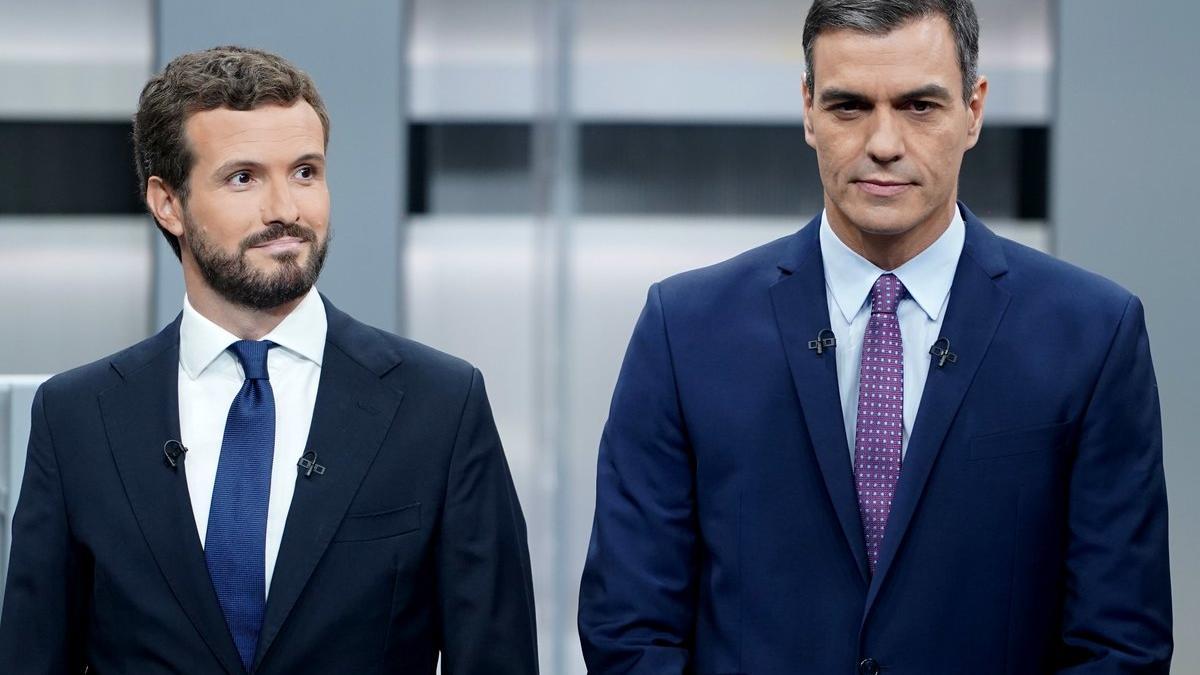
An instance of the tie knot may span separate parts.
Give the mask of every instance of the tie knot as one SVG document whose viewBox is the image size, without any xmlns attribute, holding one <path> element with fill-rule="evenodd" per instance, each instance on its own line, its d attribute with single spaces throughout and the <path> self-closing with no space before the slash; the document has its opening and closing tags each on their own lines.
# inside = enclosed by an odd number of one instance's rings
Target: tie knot
<svg viewBox="0 0 1200 675">
<path fill-rule="evenodd" d="M 267 357 L 269 349 L 277 345 L 273 342 L 264 340 L 260 341 L 246 340 L 242 340 L 232 343 L 229 348 L 241 362 L 246 379 L 260 379 L 269 380 L 267 365 Z"/>
<path fill-rule="evenodd" d="M 882 274 L 877 280 L 871 290 L 872 313 L 894 314 L 901 299 L 905 296 L 906 290 L 901 281 L 894 274 Z"/>
</svg>

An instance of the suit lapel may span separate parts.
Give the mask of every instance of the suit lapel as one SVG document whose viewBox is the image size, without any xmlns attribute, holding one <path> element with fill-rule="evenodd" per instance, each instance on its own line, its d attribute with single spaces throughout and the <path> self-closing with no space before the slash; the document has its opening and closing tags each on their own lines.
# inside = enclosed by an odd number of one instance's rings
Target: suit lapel
<svg viewBox="0 0 1200 675">
<path fill-rule="evenodd" d="M 379 378 L 400 363 L 400 354 L 389 351 L 376 334 L 326 303 L 329 330 L 320 376 L 319 386 L 306 450 L 315 452 L 326 470 L 323 475 L 304 476 L 299 473 L 274 571 L 253 669 L 260 666 L 335 533 L 390 428 L 403 394 L 387 386 Z"/>
<path fill-rule="evenodd" d="M 950 340 L 950 349 L 957 357 L 957 361 L 940 366 L 931 358 L 930 369 L 908 446 L 881 547 L 879 563 L 868 590 L 864 619 L 894 563 L 943 442 L 990 344 L 1011 297 L 994 279 L 1006 271 L 1006 263 L 997 238 L 968 210 L 960 204 L 966 223 L 966 242 L 955 273 L 950 300 L 941 335 Z"/>
<path fill-rule="evenodd" d="M 100 394 L 99 401 L 110 448 L 132 509 L 152 554 L 175 597 L 207 645 L 229 673 L 244 672 L 211 583 L 195 523 L 185 476 L 186 459 L 177 469 L 170 468 L 162 454 L 165 441 L 180 438 L 178 408 L 179 318 L 173 323 L 153 338 L 115 359 L 112 365 L 124 379 L 123 383 Z"/>
<path fill-rule="evenodd" d="M 825 485 L 854 560 L 864 580 L 868 577 L 865 548 L 839 395 L 835 355 L 829 348 L 820 354 L 808 348 L 809 342 L 830 325 L 825 278 L 818 237 L 820 221 L 819 216 L 797 234 L 787 257 L 779 266 L 784 275 L 769 289 L 787 360 Z"/>
</svg>

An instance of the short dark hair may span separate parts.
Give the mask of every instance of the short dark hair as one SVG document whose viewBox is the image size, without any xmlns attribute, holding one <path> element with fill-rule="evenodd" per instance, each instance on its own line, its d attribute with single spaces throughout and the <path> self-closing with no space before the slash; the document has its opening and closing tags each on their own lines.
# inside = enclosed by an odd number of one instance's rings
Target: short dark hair
<svg viewBox="0 0 1200 675">
<path fill-rule="evenodd" d="M 311 78 L 282 57 L 264 51 L 234 46 L 222 46 L 178 56 L 146 84 L 141 93 L 133 127 L 134 158 L 141 195 L 145 201 L 148 178 L 158 176 L 186 202 L 189 176 L 194 160 L 184 132 L 185 121 L 193 113 L 225 107 L 236 110 L 250 110 L 265 104 L 290 105 L 301 99 L 310 104 L 319 117 L 323 127 L 325 144 L 328 144 L 330 124 L 325 106 Z M 160 229 L 177 256 L 182 256 L 179 240 L 159 225 Z"/>
<path fill-rule="evenodd" d="M 885 34 L 909 21 L 934 15 L 942 15 L 948 22 L 955 40 L 962 78 L 964 102 L 969 103 L 977 77 L 979 42 L 979 26 L 972 0 L 815 0 L 806 17 L 802 40 L 806 64 L 806 81 L 810 91 L 814 90 L 813 46 L 815 39 L 822 31 L 846 29 L 879 35 Z"/>
</svg>

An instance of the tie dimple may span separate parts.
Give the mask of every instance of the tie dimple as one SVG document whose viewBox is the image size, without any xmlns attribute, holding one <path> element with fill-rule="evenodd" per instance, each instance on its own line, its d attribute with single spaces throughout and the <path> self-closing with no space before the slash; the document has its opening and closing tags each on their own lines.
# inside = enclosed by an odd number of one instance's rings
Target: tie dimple
<svg viewBox="0 0 1200 675">
<path fill-rule="evenodd" d="M 241 340 L 231 344 L 229 348 L 241 362 L 246 379 L 255 380 L 269 379 L 267 367 L 267 357 L 270 349 L 276 345 L 272 342 L 266 341 Z"/>
<path fill-rule="evenodd" d="M 884 274 L 877 279 L 871 291 L 872 313 L 882 313 L 895 314 L 899 303 L 904 296 L 906 288 L 894 274 Z"/>
</svg>

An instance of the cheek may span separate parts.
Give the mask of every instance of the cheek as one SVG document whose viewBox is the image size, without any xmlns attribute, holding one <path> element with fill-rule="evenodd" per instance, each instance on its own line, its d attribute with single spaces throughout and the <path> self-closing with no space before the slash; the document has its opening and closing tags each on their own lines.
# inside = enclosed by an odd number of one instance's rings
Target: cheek
<svg viewBox="0 0 1200 675">
<path fill-rule="evenodd" d="M 918 155 L 922 164 L 932 169 L 944 169 L 959 164 L 967 146 L 966 130 L 955 125 L 946 124 L 933 128 L 922 130 L 916 135 Z"/>
<path fill-rule="evenodd" d="M 861 143 L 851 129 L 837 129 L 835 134 L 828 129 L 819 129 L 816 135 L 816 150 L 820 171 L 823 176 L 835 176 L 840 174 L 848 165 L 852 165 L 861 154 Z"/>
<path fill-rule="evenodd" d="M 329 221 L 330 203 L 328 190 L 313 190 L 304 194 L 298 200 L 302 219 L 308 226 L 318 229 L 324 229 Z"/>
<path fill-rule="evenodd" d="M 846 178 L 850 174 L 855 163 L 855 158 L 852 152 L 847 152 L 846 148 L 836 145 L 828 145 L 818 148 L 818 168 L 824 190 L 828 192 L 841 193 L 846 191 L 849 186 Z"/>
<path fill-rule="evenodd" d="M 952 144 L 933 144 L 926 147 L 926 152 L 922 153 L 918 161 L 920 171 L 925 174 L 927 183 L 937 185 L 944 185 L 958 182 L 958 166 L 961 161 L 962 149 Z"/>
<path fill-rule="evenodd" d="M 241 200 L 222 200 L 218 202 L 205 202 L 189 204 L 189 222 L 191 229 L 197 230 L 205 237 L 224 246 L 229 243 L 238 241 L 253 229 L 256 218 L 256 207 Z"/>
</svg>

